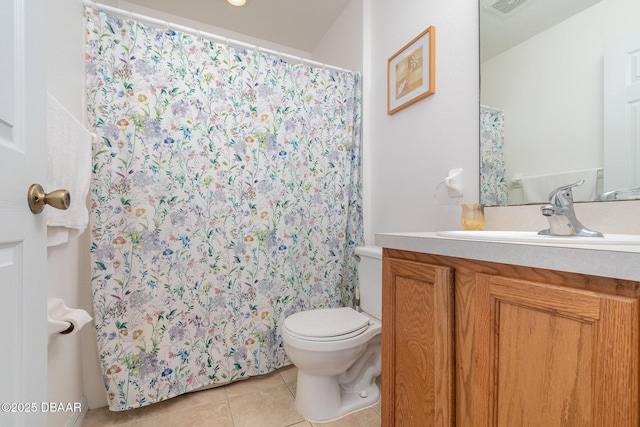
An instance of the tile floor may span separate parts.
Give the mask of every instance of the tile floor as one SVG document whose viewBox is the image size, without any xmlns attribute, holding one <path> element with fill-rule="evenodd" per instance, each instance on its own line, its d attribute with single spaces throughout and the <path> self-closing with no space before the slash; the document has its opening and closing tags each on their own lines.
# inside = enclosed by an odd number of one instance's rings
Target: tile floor
<svg viewBox="0 0 640 427">
<path fill-rule="evenodd" d="M 123 426 L 134 427 L 169 427 L 173 426 L 188 427 L 309 427 L 315 426 L 330 427 L 377 427 L 381 425 L 380 406 L 379 401 L 375 406 L 365 409 L 328 423 L 311 423 L 295 410 L 294 401 L 297 369 L 291 365 L 270 374 L 251 378 L 225 386 L 188 394 L 142 408 L 119 412 L 110 412 L 106 407 L 90 410 L 82 423 L 82 427 Z"/>
</svg>

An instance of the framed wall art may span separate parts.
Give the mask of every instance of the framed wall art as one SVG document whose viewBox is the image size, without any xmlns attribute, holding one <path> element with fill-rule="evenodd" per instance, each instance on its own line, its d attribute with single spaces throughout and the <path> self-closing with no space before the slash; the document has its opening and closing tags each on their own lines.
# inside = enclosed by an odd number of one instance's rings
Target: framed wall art
<svg viewBox="0 0 640 427">
<path fill-rule="evenodd" d="M 388 59 L 388 114 L 390 115 L 418 101 L 435 93 L 435 26 L 430 26 L 396 53 Z"/>
</svg>

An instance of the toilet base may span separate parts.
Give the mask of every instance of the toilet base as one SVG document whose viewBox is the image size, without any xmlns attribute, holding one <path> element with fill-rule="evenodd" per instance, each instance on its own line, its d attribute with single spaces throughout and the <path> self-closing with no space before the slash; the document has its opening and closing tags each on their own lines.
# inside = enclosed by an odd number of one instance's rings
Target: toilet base
<svg viewBox="0 0 640 427">
<path fill-rule="evenodd" d="M 295 404 L 298 411 L 310 421 L 325 422 L 333 420 L 355 411 L 374 405 L 380 399 L 380 390 L 374 382 L 361 390 L 345 391 L 339 384 L 339 376 L 326 377 L 319 377 L 310 375 L 298 370 L 298 377 Z"/>
</svg>

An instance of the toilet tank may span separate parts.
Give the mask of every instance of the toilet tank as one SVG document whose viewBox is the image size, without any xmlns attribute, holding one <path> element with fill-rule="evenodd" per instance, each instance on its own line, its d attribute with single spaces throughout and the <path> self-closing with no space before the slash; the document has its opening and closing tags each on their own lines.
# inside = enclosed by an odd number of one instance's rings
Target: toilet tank
<svg viewBox="0 0 640 427">
<path fill-rule="evenodd" d="M 355 254 L 359 257 L 358 270 L 359 283 L 360 305 L 361 309 L 366 313 L 380 320 L 382 316 L 382 248 L 375 246 L 362 246 L 355 249 Z"/>
</svg>

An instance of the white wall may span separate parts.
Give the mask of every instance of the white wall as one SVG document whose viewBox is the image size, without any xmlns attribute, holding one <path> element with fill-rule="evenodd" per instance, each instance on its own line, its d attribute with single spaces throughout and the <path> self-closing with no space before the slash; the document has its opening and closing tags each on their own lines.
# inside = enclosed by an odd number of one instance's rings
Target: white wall
<svg viewBox="0 0 640 427">
<path fill-rule="evenodd" d="M 603 52 L 608 43 L 638 33 L 637 17 L 640 13 L 640 3 L 636 0 L 604 0 L 585 11 L 483 63 L 481 67 L 482 81 L 481 85 L 482 103 L 505 110 L 505 151 L 506 175 L 509 179 L 515 174 L 532 175 L 599 167 L 603 167 Z M 520 203 L 521 190 L 509 187 L 509 203 Z"/>
<path fill-rule="evenodd" d="M 365 134 L 364 143 L 370 150 L 371 169 L 366 172 L 370 175 L 365 182 L 371 199 L 369 204 L 365 204 L 371 223 L 367 230 L 367 243 L 372 245 L 375 232 L 429 231 L 460 228 L 460 206 L 437 206 L 435 199 L 437 186 L 452 168 L 464 168 L 463 180 L 464 200 L 470 202 L 478 200 L 478 105 L 479 101 L 478 62 L 478 6 L 476 0 L 453 1 L 433 0 L 377 0 L 366 3 L 365 22 Z M 436 26 L 436 93 L 392 115 L 387 115 L 387 60 L 430 25 Z"/>
<path fill-rule="evenodd" d="M 83 8 L 81 0 L 47 0 L 47 90 L 79 120 L 84 122 L 84 33 Z M 90 286 L 88 263 L 88 241 L 86 231 L 82 236 L 65 244 L 49 248 L 48 253 L 49 297 L 60 297 L 71 307 L 79 307 L 90 311 L 90 302 L 81 296 L 83 292 L 87 293 Z M 87 325 L 78 335 L 60 336 L 48 347 L 48 401 L 67 403 L 81 402 L 83 398 L 82 352 L 81 345 L 83 336 L 92 332 L 92 325 Z M 74 414 L 70 412 L 50 412 L 48 416 L 48 426 L 65 426 Z"/>
<path fill-rule="evenodd" d="M 422 231 L 460 227 L 460 200 L 449 199 L 441 188 L 436 190 L 450 169 L 463 167 L 464 201 L 478 201 L 478 48 L 477 5 L 476 0 L 467 0 L 453 4 L 436 0 L 405 0 L 400 7 L 394 0 L 377 0 L 373 2 L 354 0 L 314 51 L 312 59 L 363 72 L 363 126 L 364 130 L 363 151 L 365 238 L 367 244 L 373 244 L 375 232 L 394 231 Z M 387 59 L 430 25 L 436 26 L 436 94 L 402 110 L 391 116 L 386 115 Z M 362 31 L 360 46 L 355 30 Z"/>
<path fill-rule="evenodd" d="M 329 29 L 325 35 L 314 49 L 312 53 L 313 60 L 324 63 L 355 71 L 362 71 L 363 63 L 363 16 L 364 0 L 352 0 L 345 8 L 340 16 Z"/>
</svg>

